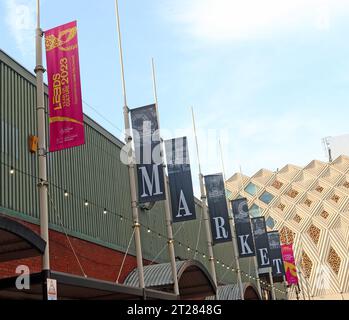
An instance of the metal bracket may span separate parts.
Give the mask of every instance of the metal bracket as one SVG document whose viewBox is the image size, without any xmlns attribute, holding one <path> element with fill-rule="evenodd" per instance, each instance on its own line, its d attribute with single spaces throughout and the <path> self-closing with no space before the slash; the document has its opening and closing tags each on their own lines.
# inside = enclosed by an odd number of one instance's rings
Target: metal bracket
<svg viewBox="0 0 349 320">
<path fill-rule="evenodd" d="M 39 187 L 48 187 L 49 185 L 48 181 L 42 181 L 44 180 L 40 181 L 37 185 Z"/>
<path fill-rule="evenodd" d="M 41 156 L 47 156 L 48 153 L 46 149 L 40 148 L 38 150 L 38 155 Z"/>
<path fill-rule="evenodd" d="M 34 71 L 36 74 L 40 71 L 42 71 L 44 74 L 46 71 L 46 69 L 41 65 L 37 65 L 34 70 Z"/>
</svg>

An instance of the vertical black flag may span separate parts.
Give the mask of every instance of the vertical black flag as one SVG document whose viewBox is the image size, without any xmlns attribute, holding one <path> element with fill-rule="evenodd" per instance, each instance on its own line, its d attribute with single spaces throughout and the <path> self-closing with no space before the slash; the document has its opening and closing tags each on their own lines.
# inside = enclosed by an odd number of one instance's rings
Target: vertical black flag
<svg viewBox="0 0 349 320">
<path fill-rule="evenodd" d="M 170 186 L 171 202 L 173 222 L 182 222 L 196 219 L 195 205 L 194 198 L 190 164 L 189 153 L 187 143 L 187 137 L 179 138 L 165 141 L 165 146 L 166 152 L 169 181 Z"/>
<path fill-rule="evenodd" d="M 257 254 L 258 266 L 260 269 L 269 268 L 271 267 L 270 251 L 269 244 L 266 227 L 265 218 L 263 217 L 259 217 L 257 218 L 253 218 L 252 221 L 252 225 L 253 233 L 255 241 L 255 245 Z"/>
<path fill-rule="evenodd" d="M 272 271 L 273 277 L 276 277 L 276 280 L 282 282 L 283 280 L 283 276 L 285 276 L 285 272 L 282 254 L 281 248 L 280 237 L 279 233 L 276 231 L 272 231 L 274 232 L 268 232 L 269 245 L 270 249 L 270 257 L 272 264 Z"/>
<path fill-rule="evenodd" d="M 254 243 L 251 226 L 251 222 L 249 214 L 248 206 L 246 197 L 241 199 L 233 200 L 232 203 L 232 208 L 235 225 L 236 234 L 239 253 L 239 257 L 242 258 L 248 257 L 255 256 L 255 248 Z"/>
<path fill-rule="evenodd" d="M 218 173 L 217 175 L 213 175 L 205 176 L 205 184 L 211 224 L 212 235 L 214 244 L 222 243 L 231 241 L 232 239 L 231 231 L 229 223 L 229 218 L 224 184 L 223 175 Z"/>
<path fill-rule="evenodd" d="M 160 149 L 160 138 L 159 134 L 156 108 L 155 104 L 131 110 L 131 116 L 137 164 L 137 168 L 139 203 L 144 203 L 160 201 L 166 199 L 164 187 L 164 172 Z"/>
</svg>

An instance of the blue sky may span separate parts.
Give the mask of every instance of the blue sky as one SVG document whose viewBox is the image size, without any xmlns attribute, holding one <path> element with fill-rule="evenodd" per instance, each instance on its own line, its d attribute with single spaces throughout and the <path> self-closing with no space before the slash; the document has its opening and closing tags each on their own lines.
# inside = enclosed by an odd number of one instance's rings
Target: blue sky
<svg viewBox="0 0 349 320">
<path fill-rule="evenodd" d="M 185 134 L 189 136 L 194 179 L 197 173 L 196 157 L 192 135 L 190 105 L 195 107 L 204 174 L 222 171 L 217 140 L 221 137 L 227 177 L 238 171 L 240 166 L 245 174 L 252 175 L 261 168 L 275 170 L 289 163 L 303 166 L 315 158 L 325 160 L 321 138 L 348 133 L 349 77 L 349 45 L 347 38 L 349 27 L 349 1 L 345 0 L 164 0 L 119 0 L 122 26 L 128 99 L 131 108 L 153 103 L 150 57 L 155 57 L 157 70 L 161 127 L 166 138 Z M 123 126 L 120 71 L 113 0 L 94 1 L 70 0 L 51 1 L 42 0 L 42 28 L 48 29 L 73 20 L 78 20 L 83 99 L 101 114 L 103 118 L 86 105 L 84 111 L 118 137 Z M 0 47 L 31 71 L 34 67 L 35 0 L 0 0 Z"/>
</svg>

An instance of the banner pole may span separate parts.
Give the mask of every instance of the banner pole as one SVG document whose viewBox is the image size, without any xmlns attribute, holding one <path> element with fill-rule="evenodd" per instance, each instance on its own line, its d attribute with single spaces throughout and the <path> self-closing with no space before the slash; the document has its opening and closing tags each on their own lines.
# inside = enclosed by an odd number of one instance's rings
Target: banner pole
<svg viewBox="0 0 349 320">
<path fill-rule="evenodd" d="M 115 0 L 115 5 L 117 25 L 118 38 L 120 61 L 121 70 L 122 86 L 124 103 L 123 112 L 124 116 L 125 132 L 125 139 L 126 145 L 128 145 L 130 149 L 128 157 L 128 170 L 130 183 L 131 199 L 131 205 L 132 209 L 134 234 L 136 254 L 138 273 L 139 280 L 139 284 L 140 288 L 145 289 L 142 251 L 140 229 L 138 206 L 137 192 L 136 185 L 135 167 L 134 162 L 132 155 L 132 142 L 133 138 L 130 134 L 130 129 L 129 110 L 127 102 L 126 87 L 123 56 L 120 22 L 118 0 Z"/>
<path fill-rule="evenodd" d="M 230 208 L 230 206 L 228 203 L 228 209 L 230 212 L 229 217 L 229 221 L 232 237 L 233 246 L 234 252 L 234 257 L 237 271 L 237 275 L 240 292 L 241 300 L 244 300 L 244 294 L 242 278 L 240 266 L 240 264 L 238 252 L 238 247 L 237 242 L 235 225 L 233 219 Z M 224 188 L 226 182 L 225 169 L 223 157 L 223 152 L 220 139 L 219 138 L 219 143 L 221 158 L 221 162 L 222 166 L 224 183 Z"/>
<path fill-rule="evenodd" d="M 40 0 L 37 0 L 37 17 L 36 40 L 36 65 L 35 69 L 36 77 L 37 103 L 38 140 L 39 140 L 38 156 L 39 168 L 39 180 L 38 187 L 39 191 L 40 229 L 40 233 L 42 238 L 46 243 L 45 251 L 42 258 L 43 294 L 43 299 L 48 300 L 47 291 L 47 280 L 50 275 L 49 237 L 48 218 L 48 193 L 47 170 L 47 156 L 46 133 L 46 123 L 44 89 L 44 85 L 43 76 L 46 70 L 44 69 L 43 64 L 42 40 L 44 34 L 40 25 Z"/>
<path fill-rule="evenodd" d="M 201 201 L 203 217 L 205 222 L 205 227 L 209 260 L 210 269 L 212 278 L 215 285 L 217 288 L 217 280 L 215 260 L 214 256 L 213 247 L 213 243 L 211 229 L 208 212 L 207 208 L 206 195 L 204 184 L 204 177 L 202 173 L 201 166 L 198 141 L 194 111 L 193 107 L 191 108 L 192 114 L 193 125 L 196 144 L 196 149 L 198 162 L 199 172 L 199 177 L 201 197 Z"/>
<path fill-rule="evenodd" d="M 175 256 L 174 242 L 172 225 L 172 221 L 170 205 L 170 195 L 168 181 L 165 171 L 164 176 L 164 185 L 166 198 L 165 203 L 165 210 L 166 222 L 168 241 L 168 247 L 174 285 L 174 293 L 178 296 L 180 295 L 179 288 L 177 272 L 177 266 Z M 152 57 L 152 68 L 153 86 L 157 117 L 159 134 L 160 138 L 160 150 L 161 158 L 164 168 L 166 167 L 164 157 L 164 149 L 163 140 L 160 135 L 160 121 L 158 105 L 157 85 L 154 59 Z"/>
<path fill-rule="evenodd" d="M 263 298 L 261 284 L 259 273 L 258 263 L 257 254 L 256 252 L 256 254 L 253 258 L 254 262 L 256 276 L 257 288 L 261 298 L 263 301 Z M 241 190 L 245 189 L 244 188 L 244 184 L 243 179 L 242 168 L 240 164 L 240 176 Z M 255 245 L 255 242 L 254 238 L 253 236 L 253 241 Z M 260 210 L 259 208 L 259 212 L 260 214 Z"/>
<path fill-rule="evenodd" d="M 286 300 L 290 300 L 289 299 L 288 284 L 287 283 L 286 276 L 283 276 L 283 281 L 285 290 L 285 294 Z"/>
<path fill-rule="evenodd" d="M 276 295 L 274 281 L 273 282 L 272 268 L 269 268 L 269 276 L 271 287 L 272 296 L 272 300 L 276 300 Z"/>
</svg>

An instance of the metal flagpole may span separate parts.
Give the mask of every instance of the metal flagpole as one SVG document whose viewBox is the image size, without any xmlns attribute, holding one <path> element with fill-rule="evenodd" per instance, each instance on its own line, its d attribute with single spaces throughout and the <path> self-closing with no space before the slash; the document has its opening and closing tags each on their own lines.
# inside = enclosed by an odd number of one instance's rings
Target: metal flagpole
<svg viewBox="0 0 349 320">
<path fill-rule="evenodd" d="M 179 296 L 179 288 L 177 272 L 177 268 L 175 256 L 174 243 L 172 225 L 172 221 L 170 205 L 170 195 L 167 176 L 164 172 L 164 183 L 166 199 L 165 202 L 165 208 L 166 222 L 168 241 L 168 247 L 169 253 L 173 279 L 174 283 L 174 293 Z M 154 59 L 152 59 L 152 66 L 153 86 L 157 117 L 159 134 L 161 142 L 160 143 L 160 151 L 162 162 L 165 168 L 164 151 L 163 140 L 160 135 L 160 122 L 158 106 L 158 99 L 157 90 L 156 75 L 155 68 Z"/>
<path fill-rule="evenodd" d="M 259 270 L 258 266 L 257 253 L 256 254 L 253 258 L 255 267 L 256 276 L 257 288 L 260 295 L 261 299 L 263 299 L 262 292 L 261 283 L 259 275 Z M 240 165 L 240 175 L 241 189 L 242 191 L 244 187 L 243 178 L 242 169 Z M 253 242 L 255 243 L 254 236 L 253 238 Z"/>
<path fill-rule="evenodd" d="M 272 268 L 269 268 L 269 275 L 271 287 L 272 291 L 271 289 L 272 295 L 272 300 L 276 300 L 276 295 L 274 281 L 273 282 Z"/>
<path fill-rule="evenodd" d="M 44 95 L 44 88 L 43 75 L 46 71 L 43 66 L 42 45 L 43 32 L 40 26 L 40 0 L 37 0 L 37 17 L 36 40 L 36 65 L 35 69 L 37 84 L 37 110 L 38 132 L 39 148 L 38 152 L 39 172 L 39 178 L 40 180 L 38 184 L 40 204 L 40 233 L 42 238 L 46 243 L 45 251 L 42 260 L 43 291 L 43 299 L 47 301 L 47 280 L 50 276 L 49 238 L 48 221 L 48 193 L 47 170 L 47 156 L 46 133 L 46 121 Z"/>
<path fill-rule="evenodd" d="M 117 21 L 117 26 L 119 45 L 119 50 L 121 70 L 122 84 L 124 103 L 123 111 L 124 115 L 125 131 L 126 136 L 125 139 L 126 144 L 128 144 L 130 150 L 128 154 L 128 168 L 130 184 L 131 198 L 131 202 L 133 218 L 133 223 L 134 233 L 136 252 L 137 266 L 138 270 L 139 284 L 140 288 L 145 288 L 144 277 L 143 262 L 141 242 L 140 228 L 138 206 L 136 184 L 135 167 L 133 159 L 132 144 L 132 137 L 130 134 L 130 129 L 129 110 L 127 102 L 126 87 L 124 68 L 123 55 L 121 33 L 118 0 L 115 0 L 116 17 Z"/>
<path fill-rule="evenodd" d="M 199 151 L 198 138 L 196 128 L 194 110 L 192 106 L 192 116 L 194 132 L 196 144 L 197 157 L 198 161 L 199 171 L 199 177 L 201 196 L 201 202 L 203 215 L 205 223 L 206 235 L 207 243 L 209 258 L 209 262 L 211 274 L 214 284 L 218 287 L 217 280 L 215 261 L 213 250 L 213 243 L 211 230 L 207 205 L 206 200 L 206 194 L 204 184 L 204 177 L 202 173 L 201 166 Z"/>
<path fill-rule="evenodd" d="M 289 300 L 289 296 L 288 287 L 286 276 L 283 276 L 283 281 L 285 290 L 285 294 L 286 300 Z"/>
<path fill-rule="evenodd" d="M 232 240 L 234 253 L 234 257 L 237 271 L 237 275 L 240 292 L 241 300 L 244 300 L 244 294 L 242 278 L 240 266 L 240 264 L 238 252 L 238 248 L 236 236 L 235 227 L 234 221 L 231 212 L 231 210 L 228 211 L 230 212 L 229 217 L 229 222 L 232 236 Z M 223 157 L 223 152 L 220 140 L 219 141 L 220 150 L 221 156 L 222 168 L 223 172 L 224 186 L 226 181 L 224 164 Z M 229 210 L 231 205 L 228 205 Z"/>
</svg>

